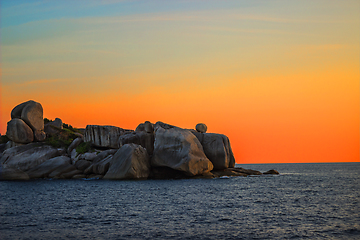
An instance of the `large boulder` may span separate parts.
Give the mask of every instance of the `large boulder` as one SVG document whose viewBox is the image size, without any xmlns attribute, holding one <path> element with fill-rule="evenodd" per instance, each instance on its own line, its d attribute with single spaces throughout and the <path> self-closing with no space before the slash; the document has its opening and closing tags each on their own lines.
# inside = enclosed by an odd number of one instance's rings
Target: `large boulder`
<svg viewBox="0 0 360 240">
<path fill-rule="evenodd" d="M 136 179 L 147 178 L 150 173 L 150 161 L 149 156 L 146 150 L 142 147 L 136 144 L 126 144 L 119 149 L 115 154 L 112 159 L 109 169 L 105 175 L 103 179 Z"/>
<path fill-rule="evenodd" d="M 167 167 L 185 172 L 189 176 L 199 175 L 210 171 L 213 169 L 213 165 L 209 159 L 207 158 L 199 141 L 189 130 L 182 129 L 158 122 L 155 127 L 156 130 L 155 135 L 154 152 L 151 161 L 151 165 L 155 167 Z M 164 125 L 167 129 L 163 128 Z"/>
<path fill-rule="evenodd" d="M 144 131 L 139 131 L 141 132 L 133 132 L 126 134 L 120 136 L 119 141 L 119 145 L 120 147 L 126 144 L 134 143 L 135 144 L 140 145 L 146 149 L 149 155 L 151 155 L 153 154 L 154 146 L 154 135 L 153 133 L 149 133 Z"/>
<path fill-rule="evenodd" d="M 202 145 L 205 153 L 208 158 L 213 164 L 215 169 L 217 170 L 229 168 L 233 168 L 235 165 L 235 160 L 230 144 L 228 137 L 222 134 L 208 133 L 203 133 L 192 131 L 192 132 L 198 139 Z"/>
<path fill-rule="evenodd" d="M 62 155 L 63 152 L 62 149 L 58 149 L 50 146 L 37 143 L 32 143 L 26 145 L 14 147 L 4 151 L 0 163 L 4 165 L 4 167 L 13 168 L 17 168 L 23 171 L 29 170 L 52 158 Z"/>
<path fill-rule="evenodd" d="M 0 163 L 0 180 L 28 180 L 29 178 L 28 174 L 18 169 L 14 168 L 4 168 Z"/>
<path fill-rule="evenodd" d="M 27 102 L 23 108 L 21 114 L 21 119 L 29 125 L 33 131 L 38 130 L 44 130 L 43 110 L 42 105 L 39 103 L 31 100 Z"/>
<path fill-rule="evenodd" d="M 119 148 L 118 140 L 120 136 L 124 134 L 125 132 L 129 132 L 131 130 L 126 130 L 118 127 L 112 126 L 89 125 L 88 125 L 87 124 L 84 137 L 84 141 L 86 142 L 90 142 L 95 146 L 100 147 L 115 148 Z"/>
<path fill-rule="evenodd" d="M 23 120 L 16 118 L 11 120 L 7 123 L 7 130 L 6 134 L 8 138 L 14 142 L 19 143 L 29 143 L 33 141 L 34 139 L 34 135 L 32 130 Z"/>
<path fill-rule="evenodd" d="M 48 177 L 49 174 L 59 168 L 64 168 L 62 167 L 70 165 L 70 158 L 65 156 L 57 156 L 59 157 L 52 158 L 35 167 L 30 169 L 27 171 L 26 172 L 29 176 L 31 178 L 44 178 Z"/>
</svg>

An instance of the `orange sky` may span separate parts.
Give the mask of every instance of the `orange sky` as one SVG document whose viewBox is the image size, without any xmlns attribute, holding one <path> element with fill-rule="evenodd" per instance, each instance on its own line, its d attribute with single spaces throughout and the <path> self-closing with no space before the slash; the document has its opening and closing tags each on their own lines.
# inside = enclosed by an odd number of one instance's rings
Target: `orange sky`
<svg viewBox="0 0 360 240">
<path fill-rule="evenodd" d="M 11 109 L 18 104 L 31 99 L 42 103 L 45 117 L 52 119 L 59 117 L 65 122 L 76 127 L 84 127 L 88 124 L 113 125 L 134 130 L 138 124 L 147 120 L 153 122 L 160 121 L 186 128 L 193 128 L 199 122 L 207 123 L 208 132 L 223 133 L 229 137 L 237 163 L 339 162 L 359 162 L 360 131 L 359 127 L 360 31 L 360 4 L 356 1 L 325 1 L 316 1 L 312 6 L 286 1 L 270 1 L 263 5 L 250 1 L 221 3 L 214 1 L 214 6 L 206 8 L 199 2 L 191 6 L 185 2 L 171 4 L 157 11 L 158 2 L 144 6 L 139 2 L 117 1 L 99 6 L 90 6 L 87 13 L 62 12 L 64 6 L 58 3 L 51 12 L 36 5 L 39 20 L 29 13 L 32 5 L 1 5 L 2 14 L 1 107 L 0 133 L 6 134 L 6 122 L 10 120 Z M 116 7 L 128 10 L 124 13 L 110 11 Z M 100 13 L 95 15 L 95 7 Z M 23 19 L 18 18 L 19 11 Z"/>
</svg>

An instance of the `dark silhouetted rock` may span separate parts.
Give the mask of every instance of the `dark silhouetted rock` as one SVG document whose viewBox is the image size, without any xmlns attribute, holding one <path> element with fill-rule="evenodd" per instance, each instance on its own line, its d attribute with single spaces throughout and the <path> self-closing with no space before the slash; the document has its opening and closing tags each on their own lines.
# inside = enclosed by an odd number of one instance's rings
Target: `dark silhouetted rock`
<svg viewBox="0 0 360 240">
<path fill-rule="evenodd" d="M 207 158 L 199 141 L 190 131 L 175 127 L 170 127 L 168 125 L 157 122 L 155 128 L 155 142 L 153 155 L 151 161 L 151 165 L 155 167 L 166 167 L 185 172 L 188 176 L 200 175 L 210 171 L 213 169 L 213 165 L 209 159 Z M 168 127 L 168 129 L 164 129 L 162 126 Z"/>
<path fill-rule="evenodd" d="M 61 119 L 60 118 L 56 118 L 55 120 L 46 124 L 47 125 L 51 125 L 56 127 L 60 129 L 63 129 L 63 123 Z"/>
<path fill-rule="evenodd" d="M 50 178 L 61 178 L 60 175 L 64 174 L 69 173 L 75 170 L 79 173 L 81 173 L 81 171 L 78 171 L 74 165 L 72 165 L 69 163 L 70 164 L 65 164 L 60 166 L 53 171 L 47 176 Z M 72 174 L 70 178 L 76 174 Z"/>
<path fill-rule="evenodd" d="M 133 132 L 120 136 L 119 141 L 119 145 L 120 147 L 126 144 L 134 143 L 135 144 L 140 145 L 146 149 L 149 155 L 151 155 L 153 154 L 154 146 L 154 134 L 152 133 L 148 133 L 144 131 L 139 131 L 141 132 Z"/>
<path fill-rule="evenodd" d="M 273 170 L 270 170 L 266 172 L 262 173 L 265 174 L 270 174 L 275 175 L 279 175 L 279 172 L 277 170 L 271 169 Z"/>
<path fill-rule="evenodd" d="M 149 156 L 147 152 L 144 148 L 139 145 L 135 144 L 126 144 L 119 149 L 112 158 L 111 163 L 109 169 L 105 175 L 103 179 L 138 179 L 147 178 L 150 173 L 150 163 Z"/>
<path fill-rule="evenodd" d="M 24 172 L 18 169 L 14 168 L 4 168 L 1 164 L 0 167 L 0 180 L 29 180 L 29 176 Z"/>
<path fill-rule="evenodd" d="M 129 132 L 131 130 L 126 130 L 118 127 L 112 126 L 87 125 L 86 128 L 84 137 L 84 141 L 86 142 L 90 142 L 95 146 L 100 147 L 115 148 L 119 148 L 119 142 L 118 144 L 119 137 L 125 133 L 125 132 Z"/>
<path fill-rule="evenodd" d="M 46 133 L 42 130 L 35 130 L 34 133 L 34 139 L 37 141 L 41 142 L 45 140 L 46 138 Z"/>
<path fill-rule="evenodd" d="M 34 139 L 34 135 L 32 130 L 23 120 L 16 118 L 11 120 L 7 123 L 7 130 L 6 134 L 8 138 L 14 142 L 19 143 L 29 143 L 33 141 Z"/>
<path fill-rule="evenodd" d="M 65 156 L 57 156 L 59 157 L 52 158 L 35 167 L 30 169 L 31 170 L 26 171 L 30 178 L 44 178 L 48 177 L 49 174 L 59 168 L 70 165 L 70 158 Z"/>
<path fill-rule="evenodd" d="M 237 172 L 242 173 L 249 175 L 261 175 L 263 174 L 259 171 L 249 169 L 239 168 L 229 168 L 228 170 Z"/>
<path fill-rule="evenodd" d="M 196 131 L 197 131 L 201 133 L 206 133 L 207 129 L 207 126 L 203 123 L 199 123 L 196 125 L 196 129 L 195 127 Z"/>
<path fill-rule="evenodd" d="M 79 169 L 74 169 L 74 170 L 64 173 L 63 173 L 58 177 L 64 179 L 69 179 L 73 178 L 73 176 L 77 175 L 82 174 L 82 171 L 78 170 Z"/>
<path fill-rule="evenodd" d="M 135 132 L 138 132 L 145 131 L 145 128 L 144 123 L 140 123 L 142 124 L 139 124 L 135 130 Z"/>
<path fill-rule="evenodd" d="M 78 160 L 75 165 L 76 168 L 82 171 L 83 171 L 89 167 L 92 163 L 92 162 L 84 160 Z"/>
<path fill-rule="evenodd" d="M 17 168 L 23 171 L 26 171 L 37 166 L 50 159 L 61 155 L 62 154 L 61 150 L 54 148 L 50 146 L 37 143 L 34 143 L 25 145 L 14 147 L 4 151 L 2 157 L 0 161 L 4 166 L 11 168 Z"/>
</svg>

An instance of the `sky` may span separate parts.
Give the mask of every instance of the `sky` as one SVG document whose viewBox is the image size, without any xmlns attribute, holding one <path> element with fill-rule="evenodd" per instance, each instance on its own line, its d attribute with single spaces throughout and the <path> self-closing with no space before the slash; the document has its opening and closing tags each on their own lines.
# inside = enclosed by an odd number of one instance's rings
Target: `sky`
<svg viewBox="0 0 360 240">
<path fill-rule="evenodd" d="M 359 162 L 360 136 L 360 0 L 313 0 L 291 1 L 282 0 L 204 1 L 198 0 L 156 1 L 116 0 L 40 1 L 0 0 L 1 93 L 0 106 L 0 133 L 5 135 L 12 108 L 25 101 L 34 100 L 42 104 L 45 117 L 51 119 L 59 118 L 75 127 L 84 128 L 87 124 L 111 125 L 134 130 L 138 124 L 147 121 L 155 122 L 160 121 L 185 128 L 194 128 L 197 123 L 206 123 L 209 132 L 222 133 L 229 137 L 237 163 Z"/>
</svg>

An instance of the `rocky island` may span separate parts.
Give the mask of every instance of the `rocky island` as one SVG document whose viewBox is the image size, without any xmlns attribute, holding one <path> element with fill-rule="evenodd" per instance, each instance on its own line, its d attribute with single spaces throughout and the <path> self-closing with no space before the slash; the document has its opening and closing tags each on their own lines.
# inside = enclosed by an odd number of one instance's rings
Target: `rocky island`
<svg viewBox="0 0 360 240">
<path fill-rule="evenodd" d="M 85 129 L 76 129 L 57 118 L 53 121 L 43 118 L 43 109 L 40 103 L 31 100 L 20 104 L 11 111 L 11 119 L 7 124 L 7 131 L 5 136 L 1 136 L 0 153 L 0 180 L 23 180 L 44 178 L 61 179 L 83 179 L 87 178 L 104 179 L 169 179 L 192 178 L 212 178 L 226 176 L 243 176 L 269 174 L 280 174 L 274 169 L 264 173 L 253 170 L 235 167 L 235 160 L 228 137 L 224 135 L 215 133 L 207 133 L 207 126 L 202 123 L 197 124 L 195 129 L 185 129 L 161 122 L 152 123 L 147 121 L 138 125 L 135 130 L 124 129 L 114 126 L 87 125 Z"/>
</svg>

